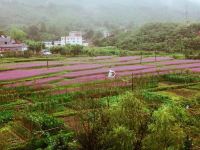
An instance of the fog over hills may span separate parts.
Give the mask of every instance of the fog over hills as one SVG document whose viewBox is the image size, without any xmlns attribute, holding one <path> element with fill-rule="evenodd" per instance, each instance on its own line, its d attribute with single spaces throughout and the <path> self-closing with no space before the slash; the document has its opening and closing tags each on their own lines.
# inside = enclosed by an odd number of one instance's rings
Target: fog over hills
<svg viewBox="0 0 200 150">
<path fill-rule="evenodd" d="M 69 26 L 73 25 L 83 27 L 93 27 L 100 26 L 106 24 L 114 24 L 120 26 L 126 25 L 131 23 L 138 24 L 143 24 L 149 22 L 174 22 L 185 21 L 187 17 L 191 21 L 200 21 L 200 2 L 197 0 L 0 0 L 0 26 L 21 25 L 27 25 L 36 24 L 40 22 L 44 22 L 48 24 L 56 25 L 62 27 Z"/>
</svg>

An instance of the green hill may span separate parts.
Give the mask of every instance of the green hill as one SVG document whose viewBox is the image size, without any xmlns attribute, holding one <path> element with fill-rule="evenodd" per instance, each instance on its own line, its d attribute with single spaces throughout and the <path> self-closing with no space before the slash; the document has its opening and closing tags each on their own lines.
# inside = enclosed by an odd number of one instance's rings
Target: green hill
<svg viewBox="0 0 200 150">
<path fill-rule="evenodd" d="M 89 28 L 94 27 L 99 27 L 111 24 L 122 26 L 127 25 L 131 23 L 138 24 L 143 24 L 149 22 L 167 22 L 165 21 L 172 22 L 176 21 L 177 22 L 185 20 L 187 15 L 190 20 L 194 21 L 198 21 L 200 18 L 198 14 L 200 13 L 200 4 L 189 0 L 177 0 L 172 2 L 172 0 L 139 0 L 100 0 L 102 1 L 94 0 L 55 0 L 57 1 L 51 0 L 0 0 L 0 26 L 21 25 L 28 25 L 37 24 L 41 22 L 45 22 L 47 24 L 55 25 L 58 27 L 65 27 L 76 28 L 85 27 Z"/>
</svg>

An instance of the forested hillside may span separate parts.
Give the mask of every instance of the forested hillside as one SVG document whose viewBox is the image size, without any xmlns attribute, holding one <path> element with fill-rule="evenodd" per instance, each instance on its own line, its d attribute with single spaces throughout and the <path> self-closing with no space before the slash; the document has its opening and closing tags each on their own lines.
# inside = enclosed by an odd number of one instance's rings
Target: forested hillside
<svg viewBox="0 0 200 150">
<path fill-rule="evenodd" d="M 173 6 L 171 0 L 163 1 L 165 0 L 139 0 L 141 1 L 133 0 L 125 0 L 121 1 L 115 0 L 103 0 L 99 1 L 95 0 L 80 0 L 76 1 L 72 0 L 41 0 L 43 1 L 35 0 L 0 0 L 0 25 L 5 27 L 13 25 L 28 25 L 39 24 L 41 21 L 51 26 L 61 27 L 62 29 L 69 28 L 71 29 L 76 28 L 89 28 L 105 26 L 109 27 L 109 25 L 114 24 L 117 26 L 122 26 L 132 24 L 141 24 L 149 22 L 158 21 L 177 21 L 182 21 L 187 18 L 194 21 L 199 19 L 200 8 L 200 4 L 194 1 L 188 0 L 179 0 L 173 1 Z"/>
<path fill-rule="evenodd" d="M 200 56 L 199 49 L 200 51 L 200 25 L 199 23 L 187 24 L 165 23 L 150 23 L 152 24 L 147 24 L 136 30 L 131 30 L 131 29 L 126 32 L 122 31 L 118 31 L 111 36 L 111 37 L 104 39 L 95 41 L 95 43 L 99 46 L 115 46 L 123 49 L 132 50 L 146 50 L 153 51 L 158 50 L 156 51 L 173 52 L 179 52 L 184 53 L 187 55 L 195 54 Z"/>
</svg>

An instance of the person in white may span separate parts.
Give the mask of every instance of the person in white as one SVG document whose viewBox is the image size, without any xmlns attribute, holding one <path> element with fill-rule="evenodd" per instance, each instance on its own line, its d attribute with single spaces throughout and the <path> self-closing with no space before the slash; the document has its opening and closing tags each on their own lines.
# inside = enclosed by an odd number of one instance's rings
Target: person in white
<svg viewBox="0 0 200 150">
<path fill-rule="evenodd" d="M 115 78 L 116 74 L 116 72 L 110 69 L 108 74 L 108 78 Z"/>
</svg>

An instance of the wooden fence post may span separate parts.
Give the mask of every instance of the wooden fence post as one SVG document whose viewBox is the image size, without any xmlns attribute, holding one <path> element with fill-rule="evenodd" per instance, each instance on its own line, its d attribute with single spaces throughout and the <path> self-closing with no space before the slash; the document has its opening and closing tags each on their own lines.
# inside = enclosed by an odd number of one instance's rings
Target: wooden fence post
<svg viewBox="0 0 200 150">
<path fill-rule="evenodd" d="M 132 74 L 132 92 L 134 88 L 133 85 L 133 72 Z"/>
<path fill-rule="evenodd" d="M 49 63 L 48 56 L 46 57 L 47 63 L 47 69 L 49 67 Z"/>
</svg>

